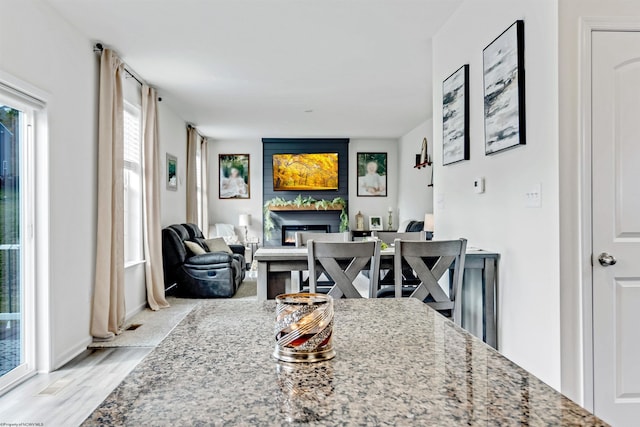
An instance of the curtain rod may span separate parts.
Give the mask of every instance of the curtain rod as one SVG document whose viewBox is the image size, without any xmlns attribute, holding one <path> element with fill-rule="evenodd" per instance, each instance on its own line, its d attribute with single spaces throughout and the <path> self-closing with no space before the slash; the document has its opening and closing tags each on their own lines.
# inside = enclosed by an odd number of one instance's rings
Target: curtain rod
<svg viewBox="0 0 640 427">
<path fill-rule="evenodd" d="M 197 129 L 196 126 L 190 123 L 187 123 L 187 128 L 193 129 L 196 133 L 196 135 L 200 136 L 203 139 L 207 140 L 208 138 L 200 133 Z"/>
<path fill-rule="evenodd" d="M 125 73 L 130 77 L 132 78 L 142 86 L 144 83 L 141 78 L 138 78 L 135 74 L 135 72 L 130 69 L 127 64 L 123 62 L 124 66 L 123 68 Z M 93 51 L 96 53 L 101 54 L 104 49 L 103 44 L 101 43 L 96 43 L 94 46 Z"/>
</svg>

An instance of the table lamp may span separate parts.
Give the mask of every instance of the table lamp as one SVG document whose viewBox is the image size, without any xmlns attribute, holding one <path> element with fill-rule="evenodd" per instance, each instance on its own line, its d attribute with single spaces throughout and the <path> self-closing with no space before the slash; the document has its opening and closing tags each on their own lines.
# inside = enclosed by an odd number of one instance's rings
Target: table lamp
<svg viewBox="0 0 640 427">
<path fill-rule="evenodd" d="M 249 214 L 240 214 L 239 219 L 239 226 L 244 228 L 244 242 L 248 242 L 248 228 L 251 224 L 251 215 Z"/>
<path fill-rule="evenodd" d="M 424 223 L 424 231 L 428 233 L 431 233 L 432 238 L 433 238 L 434 230 L 434 214 L 432 213 L 427 213 L 425 214 Z"/>
</svg>

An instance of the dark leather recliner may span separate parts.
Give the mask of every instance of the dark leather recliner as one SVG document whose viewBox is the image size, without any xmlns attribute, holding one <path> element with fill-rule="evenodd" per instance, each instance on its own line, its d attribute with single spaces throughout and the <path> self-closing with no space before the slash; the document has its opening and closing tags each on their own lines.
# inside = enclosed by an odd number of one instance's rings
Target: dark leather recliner
<svg viewBox="0 0 640 427">
<path fill-rule="evenodd" d="M 225 252 L 214 252 L 197 255 L 192 254 L 183 242 L 190 240 L 204 247 L 202 232 L 193 224 L 171 225 L 162 230 L 163 250 L 163 264 L 166 286 L 176 284 L 174 293 L 178 296 L 200 298 L 232 297 L 244 278 L 246 267 L 244 256 L 244 247 L 240 245 L 233 245 L 238 247 L 231 247 L 233 254 Z M 242 254 L 236 252 L 242 250 Z"/>
<path fill-rule="evenodd" d="M 245 253 L 245 246 L 240 244 L 227 244 L 233 253 L 233 257 L 238 261 L 240 268 L 236 272 L 236 278 L 238 285 L 244 280 L 246 272 L 246 262 L 244 257 Z M 196 241 L 202 246 L 202 242 L 204 238 L 203 234 L 196 224 L 186 223 L 181 225 L 186 228 L 190 236 L 189 240 Z"/>
</svg>

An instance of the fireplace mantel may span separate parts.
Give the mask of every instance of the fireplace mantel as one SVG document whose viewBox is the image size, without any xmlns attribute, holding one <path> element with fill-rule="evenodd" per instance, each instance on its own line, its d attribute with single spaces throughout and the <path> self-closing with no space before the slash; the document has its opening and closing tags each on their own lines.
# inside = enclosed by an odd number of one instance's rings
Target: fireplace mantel
<svg viewBox="0 0 640 427">
<path fill-rule="evenodd" d="M 342 211 L 343 209 L 342 205 L 333 205 L 326 208 L 318 208 L 314 206 L 270 206 L 267 208 L 271 211 L 279 211 L 283 212 L 290 211 L 316 211 L 320 212 L 325 211 Z"/>
</svg>

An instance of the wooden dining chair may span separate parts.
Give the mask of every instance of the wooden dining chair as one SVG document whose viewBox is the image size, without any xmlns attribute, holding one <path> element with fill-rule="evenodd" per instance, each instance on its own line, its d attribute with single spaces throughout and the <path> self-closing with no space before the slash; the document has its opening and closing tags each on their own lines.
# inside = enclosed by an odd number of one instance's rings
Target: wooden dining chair
<svg viewBox="0 0 640 427">
<path fill-rule="evenodd" d="M 425 231 L 413 232 L 404 232 L 382 231 L 373 231 L 372 236 L 377 238 L 389 245 L 393 245 L 396 239 L 407 240 L 427 240 L 427 235 Z"/>
<path fill-rule="evenodd" d="M 321 242 L 312 240 L 307 241 L 308 253 L 309 283 L 310 292 L 316 292 L 318 266 L 335 282 L 328 294 L 335 298 L 361 298 L 360 294 L 354 285 L 354 281 L 361 271 L 369 265 L 369 275 L 368 298 L 375 298 L 377 285 L 380 259 L 380 241 L 358 242 Z"/>
<path fill-rule="evenodd" d="M 295 246 L 300 247 L 307 246 L 307 242 L 312 239 L 318 242 L 320 241 L 325 242 L 346 242 L 350 241 L 350 232 L 328 233 L 320 233 L 299 231 L 295 233 Z"/>
<path fill-rule="evenodd" d="M 447 241 L 405 241 L 398 239 L 394 242 L 395 297 L 409 296 L 423 301 L 442 314 L 451 318 L 456 324 L 461 325 L 460 294 L 463 278 L 467 240 L 462 239 Z M 404 259 L 413 270 L 420 282 L 417 286 L 403 286 L 402 279 L 402 263 Z M 449 294 L 447 295 L 438 282 L 445 274 L 451 270 L 452 265 Z"/>
<path fill-rule="evenodd" d="M 413 232 L 374 231 L 372 235 L 389 245 L 393 245 L 396 239 L 416 241 L 427 241 L 427 235 L 425 231 Z M 378 289 L 387 286 L 394 286 L 395 269 L 381 270 L 379 277 L 379 282 Z M 404 284 L 410 283 L 417 284 L 417 279 L 413 273 L 413 271 L 406 262 L 403 262 L 402 274 Z"/>
<path fill-rule="evenodd" d="M 312 239 L 316 241 L 329 242 L 347 242 L 351 240 L 350 236 L 350 232 L 328 233 L 323 233 L 299 231 L 295 233 L 295 247 L 306 247 L 308 240 Z M 308 284 L 309 280 L 304 278 L 304 272 L 302 271 L 292 273 L 298 277 L 296 281 L 292 275 L 292 283 L 294 283 L 293 292 L 308 291 Z M 321 288 L 320 292 L 327 293 L 329 288 L 333 286 L 333 282 L 329 280 L 322 280 L 319 284 Z M 323 271 L 317 271 L 316 279 L 319 279 Z"/>
</svg>

